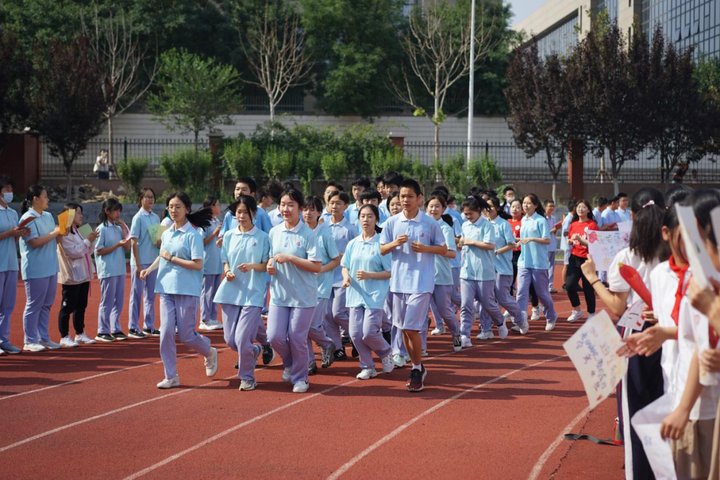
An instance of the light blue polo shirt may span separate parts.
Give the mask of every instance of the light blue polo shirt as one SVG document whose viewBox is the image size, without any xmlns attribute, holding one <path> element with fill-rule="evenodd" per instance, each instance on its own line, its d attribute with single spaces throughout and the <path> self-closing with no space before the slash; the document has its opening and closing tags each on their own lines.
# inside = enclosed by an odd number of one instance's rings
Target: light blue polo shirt
<svg viewBox="0 0 720 480">
<path fill-rule="evenodd" d="M 489 220 L 493 226 L 495 231 L 495 249 L 497 250 L 505 246 L 510 243 L 514 243 L 515 239 L 510 225 L 508 221 L 498 216 L 493 220 Z M 498 275 L 513 275 L 512 258 L 512 249 L 504 253 L 495 255 L 495 269 Z"/>
<path fill-rule="evenodd" d="M 253 219 L 253 224 L 265 232 L 268 233 L 273 226 L 267 213 L 267 212 L 259 206 Z M 238 227 L 238 221 L 231 211 L 227 211 L 223 219 L 220 235 L 224 236 L 225 233 Z"/>
<path fill-rule="evenodd" d="M 299 268 L 291 262 L 279 263 L 275 262 L 276 274 L 271 276 L 271 304 L 280 307 L 308 308 L 317 306 L 317 274 Z M 317 252 L 315 234 L 307 225 L 300 221 L 291 229 L 287 229 L 284 223 L 273 227 L 270 232 L 271 249 L 270 256 L 272 257 L 278 254 L 288 254 L 312 261 L 320 261 Z"/>
<path fill-rule="evenodd" d="M 29 235 L 19 238 L 19 248 L 21 256 L 21 273 L 23 280 L 49 277 L 58 273 L 57 243 L 53 241 L 47 243 L 41 247 L 37 248 L 33 248 L 28 245 L 27 241 L 50 234 L 57 227 L 52 214 L 46 211 L 41 214 L 31 208 L 21 216 L 20 221 L 21 221 L 31 216 L 38 217 L 28 225 Z"/>
<path fill-rule="evenodd" d="M 382 200 L 379 205 L 378 210 L 379 208 L 380 218 L 381 216 L 380 224 L 384 223 L 385 221 L 391 217 L 391 215 L 388 209 L 386 200 Z"/>
<path fill-rule="evenodd" d="M 255 226 L 248 232 L 242 232 L 237 228 L 225 233 L 221 252 L 222 262 L 227 264 L 237 278 L 230 282 L 225 279 L 221 282 L 213 301 L 220 304 L 260 307 L 264 307 L 267 288 L 267 273 L 253 270 L 248 272 L 242 272 L 237 267 L 244 263 L 261 263 L 266 264 L 269 258 L 270 246 L 269 235 Z"/>
<path fill-rule="evenodd" d="M 494 249 L 488 250 L 473 246 L 463 245 L 462 250 L 463 255 L 460 276 L 461 279 L 478 281 L 484 281 L 495 280 L 495 256 Z M 480 216 L 476 222 L 466 221 L 462 227 L 463 238 L 473 240 L 494 244 L 496 243 L 495 232 L 494 226 L 484 217 Z"/>
<path fill-rule="evenodd" d="M 340 254 L 337 248 L 336 243 L 328 227 L 323 223 L 319 223 L 313 231 L 316 237 L 317 246 L 316 249 L 317 256 L 323 266 L 339 256 Z M 329 299 L 333 284 L 334 274 L 334 269 L 317 275 L 318 287 L 317 297 L 320 299 Z"/>
<path fill-rule="evenodd" d="M 126 273 L 125 250 L 120 247 L 105 255 L 98 255 L 98 250 L 113 246 L 123 239 L 122 229 L 119 225 L 103 222 L 97 227 L 98 236 L 95 245 L 95 253 L 97 273 L 98 278 L 103 279 L 118 276 L 124 276 Z"/>
<path fill-rule="evenodd" d="M 214 239 L 204 245 L 203 272 L 204 275 L 221 275 L 223 272 L 223 264 L 221 258 L 221 252 L 220 247 L 217 246 L 215 239 Z M 204 240 L 211 236 L 215 229 L 220 225 L 220 221 L 216 218 L 213 218 L 209 227 L 203 230 L 203 238 Z"/>
<path fill-rule="evenodd" d="M 358 224 L 358 213 L 359 209 L 356 203 L 351 203 L 347 208 L 345 212 L 346 216 L 346 217 L 350 222 L 352 225 L 357 226 Z"/>
<path fill-rule="evenodd" d="M 549 236 L 551 241 L 548 247 L 548 253 L 557 251 L 557 239 L 556 235 L 549 232 L 557 223 L 557 219 L 555 215 L 550 215 L 552 216 L 547 217 L 548 228 Z"/>
<path fill-rule="evenodd" d="M 157 276 L 155 292 L 162 294 L 185 295 L 199 297 L 202 288 L 203 270 L 191 270 L 180 266 L 161 258 Z M 176 229 L 173 225 L 162 234 L 161 249 L 168 251 L 171 255 L 187 260 L 200 260 L 204 258 L 203 239 L 202 234 L 194 228 L 190 222 L 186 221 L 182 227 Z"/>
<path fill-rule="evenodd" d="M 283 223 L 283 218 L 281 213 L 280 212 L 278 207 L 274 208 L 276 209 L 271 210 L 268 214 L 272 227 L 273 227 L 281 223 Z"/>
<path fill-rule="evenodd" d="M 8 237 L 0 241 L 0 272 L 19 271 L 19 266 L 17 256 L 16 237 Z M 16 227 L 19 222 L 18 214 L 15 210 L 9 207 L 6 208 L 0 207 L 0 233 L 3 233 Z"/>
<path fill-rule="evenodd" d="M 340 253 L 344 253 L 347 243 L 358 235 L 358 230 L 347 218 L 343 218 L 340 222 L 332 223 L 332 217 L 325 223 L 335 241 L 337 249 Z M 333 287 L 342 287 L 342 278 L 341 267 L 339 266 L 333 270 Z"/>
<path fill-rule="evenodd" d="M 618 208 L 616 212 L 615 212 L 618 217 L 620 222 L 629 222 L 632 220 L 631 216 L 631 212 L 629 209 L 623 210 L 619 208 Z"/>
<path fill-rule="evenodd" d="M 623 222 L 623 220 L 620 214 L 608 207 L 603 211 L 602 216 L 602 221 L 604 225 Z"/>
<path fill-rule="evenodd" d="M 408 219 L 402 211 L 386 220 L 379 242 L 383 245 L 391 242 L 401 235 L 408 235 L 408 242 L 392 250 L 392 267 L 390 285 L 390 291 L 394 293 L 414 294 L 421 293 L 432 293 L 434 289 L 435 254 L 414 252 L 411 247 L 412 241 L 418 241 L 426 245 L 433 246 L 445 245 L 445 239 L 438 223 L 420 210 L 414 219 Z"/>
<path fill-rule="evenodd" d="M 451 215 L 453 222 L 452 228 L 454 235 L 454 237 L 458 237 L 462 236 L 462 225 L 464 221 L 461 214 L 455 210 L 447 207 L 445 213 Z M 461 252 L 458 253 L 455 258 L 449 259 L 451 268 L 459 268 L 461 265 Z M 453 245 L 455 245 L 455 249 L 457 249 L 457 246 L 453 237 Z M 448 244 L 448 248 L 451 246 Z"/>
<path fill-rule="evenodd" d="M 535 242 L 530 242 L 521 246 L 521 252 L 518 261 L 518 267 L 533 269 L 549 269 L 548 245 L 542 244 Z M 536 212 L 531 217 L 523 216 L 521 224 L 520 239 L 529 238 L 550 238 L 548 226 L 546 218 Z"/>
<path fill-rule="evenodd" d="M 332 220 L 332 214 L 325 209 L 324 208 L 320 218 L 322 219 L 323 223 L 329 224 Z M 349 220 L 348 212 L 347 208 L 343 215 L 346 220 Z"/>
<path fill-rule="evenodd" d="M 445 286 L 454 284 L 453 280 L 452 271 L 451 259 L 440 255 L 435 255 L 435 285 Z M 445 240 L 448 250 L 455 251 L 457 252 L 455 241 L 453 228 L 447 224 L 444 220 L 440 219 L 438 222 Z M 456 258 L 460 255 L 456 254 Z"/>
<path fill-rule="evenodd" d="M 594 220 L 598 226 L 598 228 L 603 228 L 604 224 L 602 217 L 602 213 L 597 207 L 592 210 L 592 212 Z"/>
<path fill-rule="evenodd" d="M 159 254 L 159 248 L 155 246 L 149 233 L 149 227 L 160 224 L 160 218 L 152 211 L 149 212 L 142 208 L 133 216 L 130 232 L 132 238 L 136 239 L 138 246 L 139 258 L 142 266 L 152 264 Z M 130 262 L 131 266 L 136 266 L 134 255 L 130 255 Z"/>
<path fill-rule="evenodd" d="M 371 309 L 383 309 L 389 286 L 389 280 L 358 280 L 355 275 L 359 271 L 378 272 L 391 271 L 392 261 L 390 255 L 381 256 L 380 251 L 380 235 L 376 234 L 368 240 L 364 240 L 361 234 L 349 242 L 341 262 L 341 266 L 347 269 L 352 279 L 351 283 L 346 292 L 346 307 L 363 307 Z"/>
</svg>

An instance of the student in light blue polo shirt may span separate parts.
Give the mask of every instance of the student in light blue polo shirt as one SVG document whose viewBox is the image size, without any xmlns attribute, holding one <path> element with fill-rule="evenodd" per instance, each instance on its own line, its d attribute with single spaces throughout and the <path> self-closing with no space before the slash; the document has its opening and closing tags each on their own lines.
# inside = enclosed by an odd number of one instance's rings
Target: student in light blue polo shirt
<svg viewBox="0 0 720 480">
<path fill-rule="evenodd" d="M 427 315 L 430 298 L 434 289 L 435 255 L 444 255 L 447 250 L 445 239 L 437 222 L 420 210 L 420 197 L 422 193 L 419 183 L 412 179 L 404 179 L 400 185 L 400 200 L 402 207 L 402 212 L 388 219 L 381 234 L 381 255 L 392 254 L 392 266 L 390 290 L 393 296 L 392 313 L 393 325 L 401 329 L 406 348 L 411 357 L 412 369 L 407 387 L 410 392 L 422 391 L 427 372 L 421 361 L 422 349 L 421 330 L 427 327 Z"/>
<path fill-rule="evenodd" d="M 238 378 L 241 380 L 239 390 L 244 391 L 254 390 L 256 386 L 254 371 L 257 358 L 263 349 L 258 345 L 254 345 L 253 341 L 262 322 L 261 313 L 267 291 L 266 269 L 270 248 L 269 236 L 253 224 L 253 218 L 257 209 L 257 204 L 253 196 L 241 195 L 236 202 L 228 207 L 231 212 L 235 212 L 238 227 L 225 233 L 221 253 L 225 276 L 214 298 L 214 302 L 219 304 L 225 318 L 224 337 L 228 346 L 238 354 Z"/>
<path fill-rule="evenodd" d="M 28 224 L 29 234 L 19 238 L 19 248 L 21 256 L 21 274 L 25 285 L 26 305 L 23 314 L 24 340 L 24 350 L 34 352 L 60 348 L 60 344 L 53 342 L 49 336 L 49 314 L 54 301 L 57 288 L 57 275 L 59 268 L 57 254 L 57 239 L 60 233 L 51 213 L 47 212 L 48 198 L 46 189 L 39 185 L 34 185 L 29 188 L 23 203 L 23 214 L 20 219 L 20 223 L 31 216 L 36 219 Z"/>
<path fill-rule="evenodd" d="M 323 195 L 323 199 L 325 203 L 325 207 L 322 212 L 320 218 L 323 223 L 329 222 L 332 217 L 332 214 L 330 210 L 329 199 L 329 194 L 336 192 L 344 192 L 344 187 L 340 183 L 333 181 L 329 181 L 326 185 Z M 344 218 L 348 218 L 348 213 L 346 209 L 343 214 Z"/>
<path fill-rule="evenodd" d="M 222 329 L 223 325 L 218 319 L 218 314 L 213 300 L 222 279 L 223 267 L 221 257 L 221 249 L 217 241 L 221 228 L 219 217 L 220 213 L 220 204 L 218 199 L 213 196 L 207 196 L 203 203 L 203 208 L 209 208 L 213 215 L 210 226 L 203 230 L 204 257 L 203 262 L 203 284 L 200 299 L 200 323 L 198 328 L 202 330 L 215 330 Z"/>
<path fill-rule="evenodd" d="M 304 393 L 309 389 L 308 376 L 308 358 L 307 343 L 309 331 L 317 301 L 317 275 L 321 269 L 321 264 L 316 252 L 316 236 L 307 225 L 300 221 L 300 213 L 304 200 L 302 193 L 294 189 L 288 189 L 281 195 L 280 207 L 284 220 L 283 224 L 273 227 L 270 233 L 271 248 L 267 271 L 271 276 L 271 298 L 268 316 L 267 336 L 272 346 L 282 357 L 284 366 L 283 380 L 293 383 L 293 393 Z"/>
<path fill-rule="evenodd" d="M 341 267 L 337 266 L 333 271 L 333 282 L 330 300 L 332 316 L 326 317 L 325 331 L 336 346 L 335 360 L 344 360 L 346 356 L 342 343 L 343 336 L 349 336 L 348 324 L 349 320 L 349 312 L 346 306 L 346 290 L 342 286 L 343 281 Z M 342 256 L 349 241 L 357 236 L 357 230 L 344 215 L 350 198 L 345 192 L 336 191 L 328 194 L 327 199 L 331 214 L 331 217 L 324 222 L 335 241 L 337 249 Z"/>
<path fill-rule="evenodd" d="M 202 236 L 196 228 L 208 228 L 212 217 L 211 209 L 202 209 L 191 214 L 191 201 L 188 195 L 183 192 L 175 192 L 168 199 L 168 210 L 173 223 L 171 227 L 162 234 L 160 252 L 159 256 L 151 266 L 141 272 L 141 279 L 146 278 L 149 273 L 158 268 L 156 293 L 160 294 L 160 314 L 161 318 L 160 339 L 160 354 L 164 369 L 164 379 L 157 384 L 158 389 L 166 389 L 178 387 L 180 382 L 176 364 L 176 333 L 179 340 L 203 356 L 206 376 L 211 377 L 216 374 L 218 363 L 217 350 L 211 346 L 210 340 L 195 331 L 198 302 L 202 285 L 203 258 L 204 254 Z"/>
<path fill-rule="evenodd" d="M 543 207 L 537 196 L 531 193 L 523 197 L 523 210 L 525 214 L 522 220 L 520 236 L 521 252 L 518 262 L 518 284 L 516 297 L 519 308 L 523 312 L 527 312 L 528 299 L 530 286 L 533 285 L 538 298 L 545 308 L 546 324 L 546 332 L 554 329 L 557 317 L 548 286 L 548 272 L 549 264 L 547 251 L 550 238 L 548 226 Z M 523 334 L 527 332 L 527 325 L 517 323 Z"/>
<path fill-rule="evenodd" d="M 391 347 L 382 335 L 383 306 L 388 293 L 391 264 L 391 257 L 380 255 L 379 231 L 381 230 L 377 225 L 380 213 L 375 205 L 367 204 L 361 207 L 358 213 L 359 223 L 363 232 L 349 242 L 342 260 L 343 288 L 347 288 L 346 304 L 350 311 L 349 332 L 352 340 L 358 352 L 361 371 L 355 376 L 362 381 L 378 376 L 372 356 L 373 351 L 381 360 L 384 373 L 391 373 L 394 368 Z"/>
<path fill-rule="evenodd" d="M 153 336 L 159 336 L 159 330 L 155 328 L 155 309 L 154 305 L 156 272 L 151 273 L 145 281 L 139 279 L 139 272 L 152 264 L 159 254 L 159 240 L 154 243 L 151 234 L 151 229 L 157 229 L 161 219 L 152 210 L 156 197 L 153 188 L 145 187 L 140 191 L 139 198 L 140 209 L 133 217 L 130 230 L 130 234 L 132 243 L 130 261 L 131 291 L 129 302 L 129 329 L 128 336 L 132 338 L 143 338 L 148 335 Z M 139 322 L 141 301 L 143 304 L 144 314 L 142 331 Z"/>
<path fill-rule="evenodd" d="M 257 185 L 254 179 L 250 177 L 240 177 L 237 181 L 234 190 L 234 197 L 236 201 L 240 195 L 246 195 L 255 196 L 257 189 Z M 267 234 L 273 226 L 267 213 L 259 207 L 253 223 Z M 233 214 L 228 211 L 224 217 L 221 229 L 219 233 L 220 237 L 219 242 L 223 237 L 224 233 L 237 227 L 237 222 Z"/>
<path fill-rule="evenodd" d="M 435 255 L 435 286 L 431 302 L 435 305 L 437 313 L 436 322 L 437 327 L 443 326 L 443 321 L 451 332 L 453 348 L 456 352 L 461 350 L 461 343 L 460 332 L 455 313 L 452 307 L 451 296 L 454 285 L 450 260 L 458 256 L 453 227 L 454 220 L 451 216 L 443 213 L 447 209 L 446 196 L 439 192 L 430 195 L 426 203 L 426 211 L 428 215 L 437 221 L 441 229 L 447 245 L 447 251 L 445 255 Z"/>
<path fill-rule="evenodd" d="M 378 207 L 380 217 L 379 224 L 380 225 L 386 221 L 388 217 L 380 208 L 380 204 L 382 199 L 380 193 L 375 190 L 370 189 L 364 191 L 360 196 L 361 201 L 362 205 L 369 204 L 376 205 L 374 206 Z M 355 225 L 357 226 L 357 222 Z"/>
<path fill-rule="evenodd" d="M 461 309 L 461 340 L 463 348 L 472 346 L 470 337 L 475 310 L 476 300 L 487 314 L 485 322 L 481 322 L 481 331 L 477 338 L 483 340 L 494 338 L 491 324 L 497 325 L 499 338 L 506 338 L 508 333 L 504 318 L 498 307 L 494 291 L 496 274 L 495 267 L 495 252 L 496 246 L 495 230 L 491 223 L 482 215 L 490 209 L 487 203 L 483 198 L 470 196 L 462 204 L 464 217 L 468 220 L 462 225 L 462 259 L 460 276 L 462 304 Z"/>
<path fill-rule="evenodd" d="M 303 220 L 315 234 L 317 243 L 316 256 L 321 262 L 321 270 L 317 278 L 318 288 L 317 295 L 318 299 L 309 332 L 308 342 L 309 365 L 308 370 L 309 376 L 318 372 L 311 341 L 316 341 L 321 350 L 321 368 L 327 368 L 333 363 L 336 346 L 332 339 L 326 334 L 325 323 L 330 321 L 332 314 L 330 303 L 334 274 L 334 270 L 340 263 L 340 256 L 335 241 L 327 225 L 318 221 L 323 208 L 321 199 L 315 195 L 305 198 L 302 216 Z"/>
<path fill-rule="evenodd" d="M 20 228 L 18 224 L 19 220 L 17 212 L 9 206 L 13 199 L 13 182 L 8 176 L 0 175 L 0 352 L 12 354 L 19 354 L 22 350 L 9 341 L 11 316 L 16 304 L 17 278 L 19 267 L 17 256 L 17 237 L 26 236 L 31 232 L 28 228 Z"/>
<path fill-rule="evenodd" d="M 126 271 L 125 252 L 130 249 L 129 237 L 130 233 L 128 228 L 120 218 L 122 211 L 122 205 L 116 198 L 109 198 L 102 203 L 99 218 L 101 222 L 97 229 L 98 236 L 95 246 L 95 251 L 97 274 L 100 281 L 101 297 L 98 314 L 98 333 L 95 340 L 106 342 L 124 340 L 128 337 L 122 332 L 119 321 L 124 302 L 125 281 Z"/>
</svg>

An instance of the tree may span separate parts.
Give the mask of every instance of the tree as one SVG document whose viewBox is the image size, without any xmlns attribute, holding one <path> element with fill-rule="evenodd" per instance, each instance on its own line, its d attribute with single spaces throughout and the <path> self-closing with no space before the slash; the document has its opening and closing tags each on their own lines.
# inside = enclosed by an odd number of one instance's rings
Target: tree
<svg viewBox="0 0 720 480">
<path fill-rule="evenodd" d="M 415 7 L 410 16 L 408 33 L 400 40 L 408 62 L 402 66 L 400 79 L 391 80 L 391 87 L 397 97 L 403 102 L 414 108 L 416 116 L 425 116 L 434 124 L 435 161 L 439 161 L 440 135 L 440 127 L 446 117 L 443 109 L 448 92 L 453 85 L 467 75 L 471 62 L 469 58 L 470 37 L 469 24 L 467 20 L 467 9 L 464 5 L 450 6 L 445 0 L 425 9 Z M 481 21 L 475 36 L 475 58 L 471 60 L 476 64 L 493 49 L 495 41 L 487 24 Z M 432 109 L 428 112 L 424 107 L 424 100 L 428 97 L 432 99 Z M 484 13 L 480 12 L 477 17 L 482 18 Z"/>
<path fill-rule="evenodd" d="M 704 142 L 704 146 L 705 150 L 716 154 L 720 152 L 720 124 L 717 120 L 720 116 L 720 59 L 703 59 L 696 66 L 694 73 L 695 80 L 697 84 L 702 101 L 705 118 L 709 120 L 706 124 L 707 130 Z"/>
<path fill-rule="evenodd" d="M 70 200 L 72 185 L 72 166 L 75 159 L 85 150 L 90 139 L 98 134 L 100 130 L 105 104 L 101 87 L 101 76 L 99 67 L 89 54 L 87 37 L 79 37 L 68 43 L 58 41 L 52 42 L 49 48 L 37 48 L 35 55 L 37 64 L 29 100 L 32 111 L 30 123 L 45 139 L 52 155 L 61 158 L 67 174 L 66 197 Z"/>
<path fill-rule="evenodd" d="M 102 76 L 102 90 L 106 105 L 104 114 L 107 124 L 107 134 L 109 149 L 109 156 L 111 163 L 113 158 L 113 118 L 125 111 L 142 98 L 150 87 L 157 72 L 157 63 L 153 63 L 150 69 L 145 72 L 142 71 L 148 56 L 148 43 L 142 44 L 137 33 L 130 29 L 126 21 L 125 14 L 122 10 L 117 16 L 110 12 L 108 17 L 101 18 L 95 5 L 90 27 L 83 22 L 83 34 L 89 38 L 91 52 L 100 68 Z"/>
<path fill-rule="evenodd" d="M 7 30 L 0 30 L 0 83 L 0 152 L 4 149 L 7 134 L 25 127 L 25 123 L 29 115 L 29 108 L 25 92 L 32 78 L 32 65 L 28 57 L 24 55 L 17 36 Z"/>
<path fill-rule="evenodd" d="M 162 53 L 156 82 L 157 92 L 151 93 L 148 99 L 148 108 L 160 121 L 171 129 L 178 128 L 185 132 L 193 132 L 196 151 L 198 146 L 199 132 L 218 124 L 232 124 L 229 114 L 237 111 L 242 103 L 238 90 L 239 76 L 233 67 L 218 64 L 213 59 L 204 59 L 185 50 L 173 50 Z"/>
<path fill-rule="evenodd" d="M 508 70 L 509 85 L 506 91 L 506 95 L 509 111 L 508 123 L 513 133 L 516 145 L 530 158 L 541 152 L 545 155 L 545 162 L 550 170 L 553 179 L 552 196 L 556 201 L 556 186 L 561 169 L 566 161 L 570 143 L 576 133 L 577 112 L 570 98 L 565 66 L 556 53 L 543 59 L 539 59 L 537 42 L 533 42 L 517 50 Z"/>
<path fill-rule="evenodd" d="M 312 67 L 309 56 L 304 44 L 304 34 L 299 25 L 299 17 L 288 9 L 278 10 L 266 4 L 261 16 L 256 17 L 251 28 L 246 32 L 247 42 L 240 41 L 250 69 L 258 80 L 247 80 L 247 82 L 261 87 L 267 93 L 269 106 L 271 123 L 275 118 L 275 108 L 289 89 L 303 84 Z"/>
</svg>

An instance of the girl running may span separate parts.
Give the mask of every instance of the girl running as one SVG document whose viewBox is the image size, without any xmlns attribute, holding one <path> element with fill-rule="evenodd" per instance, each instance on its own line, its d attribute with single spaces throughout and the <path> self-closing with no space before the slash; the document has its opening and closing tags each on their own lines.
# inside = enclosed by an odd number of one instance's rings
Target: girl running
<svg viewBox="0 0 720 480">
<path fill-rule="evenodd" d="M 599 230 L 593 216 L 590 203 L 585 200 L 580 200 L 576 203 L 571 223 L 568 230 L 568 247 L 570 251 L 570 256 L 567 268 L 565 288 L 573 310 L 566 321 L 572 323 L 583 318 L 584 314 L 580 307 L 580 300 L 578 294 L 579 281 L 582 280 L 582 284 L 588 315 L 592 316 L 595 312 L 595 292 L 582 271 L 581 266 L 588 258 L 588 232 Z"/>
<path fill-rule="evenodd" d="M 211 209 L 212 215 L 211 224 L 204 231 L 203 285 L 200 300 L 200 321 L 199 330 L 217 330 L 223 328 L 223 324 L 217 320 L 218 315 L 213 300 L 220 284 L 222 277 L 223 268 L 220 248 L 216 241 L 221 230 L 222 226 L 220 219 L 220 204 L 218 199 L 212 196 L 208 196 L 203 203 L 203 208 Z"/>
</svg>

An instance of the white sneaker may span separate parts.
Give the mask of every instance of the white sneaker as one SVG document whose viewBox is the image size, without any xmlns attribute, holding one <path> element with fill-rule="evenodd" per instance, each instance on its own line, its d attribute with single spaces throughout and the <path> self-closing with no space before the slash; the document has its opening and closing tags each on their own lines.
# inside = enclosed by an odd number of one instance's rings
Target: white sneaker
<svg viewBox="0 0 720 480">
<path fill-rule="evenodd" d="M 394 365 L 395 367 L 391 354 L 389 354 L 384 357 L 381 360 L 383 368 L 383 373 L 389 374 L 390 373 L 394 370 Z"/>
<path fill-rule="evenodd" d="M 356 376 L 357 379 L 362 380 L 367 380 L 373 378 L 377 376 L 377 372 L 374 368 L 370 369 L 368 368 L 366 369 L 362 369 Z"/>
<path fill-rule="evenodd" d="M 556 321 L 552 321 L 552 322 L 548 320 L 546 323 L 545 330 L 546 331 L 552 331 L 555 327 Z"/>
<path fill-rule="evenodd" d="M 433 329 L 431 332 L 431 335 L 434 336 L 441 335 L 445 333 L 445 330 L 444 326 L 442 327 Z"/>
<path fill-rule="evenodd" d="M 503 314 L 503 318 L 504 317 L 506 321 L 510 319 L 511 318 L 511 314 L 506 310 Z"/>
<path fill-rule="evenodd" d="M 25 351 L 34 352 L 41 352 L 47 349 L 46 348 L 46 347 L 39 343 L 25 343 L 23 347 L 24 352 Z"/>
<path fill-rule="evenodd" d="M 5 354 L 4 349 L 3 351 L 1 347 L 0 349 L 0 356 Z"/>
<path fill-rule="evenodd" d="M 211 331 L 212 330 L 223 330 L 223 323 L 219 321 L 215 320 L 210 320 L 206 322 L 209 326 Z"/>
<path fill-rule="evenodd" d="M 256 389 L 257 383 L 256 385 L 256 381 L 252 380 L 241 380 L 241 382 L 239 388 L 240 391 L 250 391 Z"/>
<path fill-rule="evenodd" d="M 393 358 L 393 363 L 395 367 L 400 368 L 404 367 L 406 363 L 406 359 L 405 359 L 404 355 L 399 354 L 395 354 L 391 357 Z"/>
<path fill-rule="evenodd" d="M 482 332 L 475 337 L 479 340 L 488 340 L 494 338 L 494 335 L 492 331 L 480 331 Z"/>
<path fill-rule="evenodd" d="M 61 348 L 73 348 L 78 347 L 78 343 L 77 343 L 70 338 L 70 336 L 66 336 L 66 337 L 61 338 L 60 343 Z"/>
<path fill-rule="evenodd" d="M 505 322 L 502 323 L 502 324 L 498 326 L 498 335 L 500 339 L 504 339 L 507 338 L 508 334 L 509 333 L 508 328 Z"/>
<path fill-rule="evenodd" d="M 81 343 L 84 344 L 92 344 L 97 342 L 93 339 L 89 337 L 83 332 L 83 333 L 76 335 L 74 341 L 79 344 Z"/>
<path fill-rule="evenodd" d="M 210 354 L 204 358 L 204 363 L 206 370 L 206 377 L 212 377 L 216 374 L 218 367 L 218 353 L 216 348 L 212 347 L 211 348 Z"/>
<path fill-rule="evenodd" d="M 461 335 L 461 347 L 463 348 L 467 348 L 472 347 L 472 343 L 469 337 L 465 335 Z"/>
<path fill-rule="evenodd" d="M 574 309 L 571 313 L 567 319 L 567 322 L 571 323 L 575 322 L 584 318 L 584 314 L 582 310 L 578 309 Z"/>
<path fill-rule="evenodd" d="M 426 351 L 428 350 L 423 350 L 421 354 L 421 357 L 428 357 L 429 355 L 430 354 Z"/>
<path fill-rule="evenodd" d="M 175 376 L 175 377 L 168 379 L 167 378 L 162 380 L 162 381 L 157 384 L 157 388 L 162 389 L 168 389 L 178 387 L 180 386 L 179 377 L 180 376 Z"/>
<path fill-rule="evenodd" d="M 541 314 L 540 307 L 532 307 L 530 321 L 535 321 L 540 319 L 541 318 Z"/>
<path fill-rule="evenodd" d="M 42 340 L 41 339 L 40 344 L 46 348 L 52 350 L 60 349 L 61 345 L 58 343 L 51 341 L 53 340 L 48 340 L 44 341 Z"/>
<path fill-rule="evenodd" d="M 291 369 L 289 368 L 285 368 L 283 371 L 282 376 L 282 380 L 285 382 L 291 382 Z"/>
<path fill-rule="evenodd" d="M 293 393 L 304 393 L 308 391 L 309 387 L 309 383 L 305 381 L 299 381 L 294 384 L 293 389 Z"/>
<path fill-rule="evenodd" d="M 529 323 L 527 319 L 527 313 L 525 312 L 521 312 L 521 318 L 517 323 L 518 329 L 519 327 L 519 333 L 522 335 L 526 335 L 529 330 Z"/>
<path fill-rule="evenodd" d="M 198 326 L 198 330 L 208 331 L 213 330 L 213 329 L 210 324 L 210 321 L 208 321 L 202 320 Z"/>
</svg>

